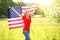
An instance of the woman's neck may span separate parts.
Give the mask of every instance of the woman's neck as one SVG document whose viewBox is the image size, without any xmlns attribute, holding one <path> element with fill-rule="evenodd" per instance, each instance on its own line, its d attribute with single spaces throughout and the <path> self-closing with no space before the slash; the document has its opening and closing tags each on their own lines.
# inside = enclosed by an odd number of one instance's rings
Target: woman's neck
<svg viewBox="0 0 60 40">
<path fill-rule="evenodd" d="M 26 18 L 29 18 L 29 16 L 26 16 Z"/>
</svg>

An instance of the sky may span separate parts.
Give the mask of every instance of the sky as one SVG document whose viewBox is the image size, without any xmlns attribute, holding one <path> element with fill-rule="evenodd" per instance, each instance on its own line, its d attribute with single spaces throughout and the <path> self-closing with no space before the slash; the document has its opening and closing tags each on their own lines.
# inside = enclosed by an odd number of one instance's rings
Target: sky
<svg viewBox="0 0 60 40">
<path fill-rule="evenodd" d="M 38 3 L 44 5 L 48 5 L 54 1 L 52 0 L 22 0 L 22 2 L 27 3 Z M 12 0 L 15 2 L 20 2 L 20 0 Z"/>
<path fill-rule="evenodd" d="M 35 3 L 40 0 L 21 0 L 25 3 L 33 3 L 33 2 Z M 15 2 L 20 2 L 20 0 L 12 0 Z"/>
</svg>

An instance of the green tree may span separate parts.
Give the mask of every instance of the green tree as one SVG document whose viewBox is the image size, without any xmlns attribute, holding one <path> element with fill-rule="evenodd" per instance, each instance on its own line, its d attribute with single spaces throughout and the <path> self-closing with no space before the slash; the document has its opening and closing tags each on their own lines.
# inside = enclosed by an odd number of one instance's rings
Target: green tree
<svg viewBox="0 0 60 40">
<path fill-rule="evenodd" d="M 35 4 L 36 3 L 31 3 L 27 4 L 27 6 L 31 6 Z"/>
<path fill-rule="evenodd" d="M 25 5 L 22 1 L 17 4 L 20 6 L 25 6 Z"/>
<path fill-rule="evenodd" d="M 0 16 L 3 15 L 7 15 L 6 12 L 7 12 L 6 7 L 7 9 L 7 0 L 1 0 L 0 7 Z"/>
<path fill-rule="evenodd" d="M 16 3 L 11 0 L 0 0 L 0 17 L 2 15 L 6 15 L 4 16 L 8 17 L 8 7 L 11 6 L 25 6 L 25 5 L 22 1 L 17 3 Z"/>
<path fill-rule="evenodd" d="M 42 11 L 40 7 L 37 7 L 35 14 L 40 15 L 42 15 L 44 17 L 45 16 L 43 11 Z"/>
</svg>

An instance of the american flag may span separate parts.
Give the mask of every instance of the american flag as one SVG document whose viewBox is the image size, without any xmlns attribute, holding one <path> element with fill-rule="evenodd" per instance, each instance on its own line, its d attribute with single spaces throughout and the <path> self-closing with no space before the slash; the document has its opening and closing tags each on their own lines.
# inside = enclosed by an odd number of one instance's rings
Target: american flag
<svg viewBox="0 0 60 40">
<path fill-rule="evenodd" d="M 16 14 L 11 8 L 8 8 L 8 25 L 9 29 L 20 28 L 20 27 L 24 27 L 24 22 L 21 17 Z M 21 14 L 19 15 L 23 15 L 26 9 L 27 10 L 29 11 L 29 14 L 33 15 L 34 11 L 35 13 L 36 6 L 31 6 L 29 7 L 25 6 L 19 7 L 21 6 L 14 6 L 14 9 L 19 13 Z"/>
</svg>

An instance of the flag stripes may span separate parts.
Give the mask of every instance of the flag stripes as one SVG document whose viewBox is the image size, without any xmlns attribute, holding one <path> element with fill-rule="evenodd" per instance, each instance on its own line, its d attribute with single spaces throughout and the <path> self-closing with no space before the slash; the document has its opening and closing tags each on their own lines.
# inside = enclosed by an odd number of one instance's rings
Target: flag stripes
<svg viewBox="0 0 60 40">
<path fill-rule="evenodd" d="M 25 26 L 24 25 L 24 24 L 23 20 L 19 17 L 17 18 L 12 18 L 8 19 L 8 23 L 9 29 L 17 28 Z"/>
</svg>

